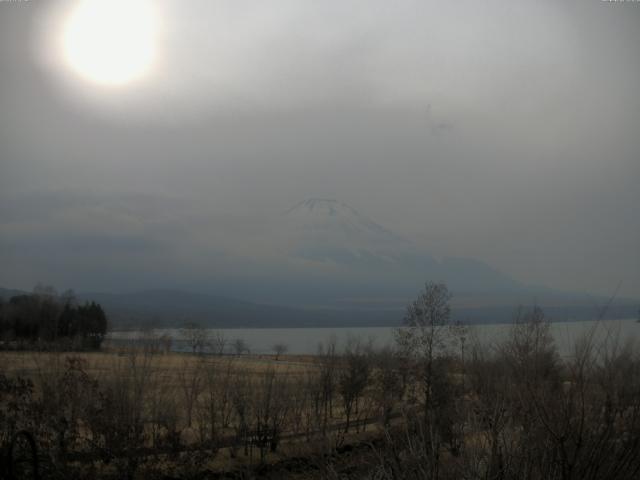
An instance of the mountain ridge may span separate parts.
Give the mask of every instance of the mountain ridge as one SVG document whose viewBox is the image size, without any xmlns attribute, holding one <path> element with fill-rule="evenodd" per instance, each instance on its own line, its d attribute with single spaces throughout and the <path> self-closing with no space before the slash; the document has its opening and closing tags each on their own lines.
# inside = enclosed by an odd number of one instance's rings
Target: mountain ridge
<svg viewBox="0 0 640 480">
<path fill-rule="evenodd" d="M 401 326 L 407 304 L 391 307 L 372 308 L 367 306 L 360 309 L 348 308 L 299 308 L 254 303 L 244 300 L 167 288 L 123 293 L 87 292 L 76 294 L 80 302 L 95 301 L 103 306 L 109 318 L 112 328 L 116 330 L 135 328 L 161 328 L 180 327 L 187 323 L 194 322 L 208 328 L 294 328 L 317 327 L 388 327 Z M 527 307 L 537 303 L 490 305 L 470 305 L 458 304 L 454 299 L 452 306 L 452 321 L 460 321 L 468 324 L 507 323 L 512 321 L 518 305 Z M 594 305 L 587 303 L 579 305 L 560 304 L 541 305 L 551 321 L 582 320 L 594 320 L 597 315 Z M 638 303 L 627 299 L 620 299 L 612 303 L 605 315 L 604 319 L 634 318 Z M 22 295 L 30 292 L 0 287 L 0 297 L 7 301 L 10 294 Z"/>
</svg>

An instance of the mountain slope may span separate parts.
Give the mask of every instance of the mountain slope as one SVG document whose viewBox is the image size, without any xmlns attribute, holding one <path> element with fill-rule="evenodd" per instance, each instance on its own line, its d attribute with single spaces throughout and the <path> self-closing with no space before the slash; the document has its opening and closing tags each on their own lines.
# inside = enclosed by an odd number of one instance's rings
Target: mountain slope
<svg viewBox="0 0 640 480">
<path fill-rule="evenodd" d="M 396 294 L 412 295 L 426 280 L 446 282 L 453 291 L 459 293 L 511 293 L 528 291 L 527 287 L 478 260 L 463 258 L 446 258 L 438 260 L 409 241 L 373 221 L 345 203 L 330 199 L 307 199 L 297 204 L 286 212 L 279 228 L 286 233 L 286 250 L 289 258 L 308 261 L 308 270 L 314 274 L 323 268 L 332 268 L 333 280 L 344 290 L 342 297 L 350 296 L 349 290 L 358 290 L 360 295 L 368 288 L 373 296 Z M 347 284 L 351 278 L 352 288 Z M 327 283 L 332 280 L 328 274 Z"/>
<path fill-rule="evenodd" d="M 354 266 L 366 267 L 372 265 L 384 266 L 399 261 L 403 252 L 412 248 L 410 243 L 361 214 L 346 204 L 330 199 L 306 199 L 285 212 L 284 225 L 291 243 L 291 254 L 314 261 L 327 261 Z"/>
</svg>

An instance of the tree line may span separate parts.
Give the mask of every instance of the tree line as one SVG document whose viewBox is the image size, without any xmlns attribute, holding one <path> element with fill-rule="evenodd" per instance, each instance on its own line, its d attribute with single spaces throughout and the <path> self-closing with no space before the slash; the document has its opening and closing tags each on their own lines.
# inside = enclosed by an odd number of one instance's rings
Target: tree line
<svg viewBox="0 0 640 480">
<path fill-rule="evenodd" d="M 4 346 L 31 348 L 35 343 L 44 346 L 61 346 L 77 349 L 98 349 L 106 335 L 108 320 L 103 308 L 96 302 L 79 303 L 74 293 L 70 290 L 59 295 L 53 287 L 37 285 L 31 294 L 23 294 L 10 297 L 7 302 L 0 298 L 0 339 Z"/>
</svg>

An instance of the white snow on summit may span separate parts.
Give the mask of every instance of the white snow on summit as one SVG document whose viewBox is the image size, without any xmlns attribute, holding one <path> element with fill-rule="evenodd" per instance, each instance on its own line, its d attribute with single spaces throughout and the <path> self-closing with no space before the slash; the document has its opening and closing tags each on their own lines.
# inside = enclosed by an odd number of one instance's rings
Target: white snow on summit
<svg viewBox="0 0 640 480">
<path fill-rule="evenodd" d="M 401 254 L 408 249 L 412 249 L 410 242 L 388 230 L 358 212 L 347 204 L 331 199 L 306 199 L 287 211 L 284 216 L 284 224 L 286 228 L 292 255 L 316 261 L 328 261 L 340 264 L 375 264 L 396 262 Z"/>
</svg>

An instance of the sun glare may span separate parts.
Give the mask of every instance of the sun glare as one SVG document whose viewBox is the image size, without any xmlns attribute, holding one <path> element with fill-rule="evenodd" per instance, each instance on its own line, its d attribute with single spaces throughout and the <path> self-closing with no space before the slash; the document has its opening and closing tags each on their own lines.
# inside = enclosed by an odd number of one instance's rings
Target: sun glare
<svg viewBox="0 0 640 480">
<path fill-rule="evenodd" d="M 66 21 L 63 33 L 63 47 L 65 60 L 72 69 L 83 77 L 98 84 L 110 86 L 122 86 L 138 79 L 148 72 L 155 58 L 157 20 L 151 2 L 146 0 L 82 0 L 71 12 Z"/>
</svg>

